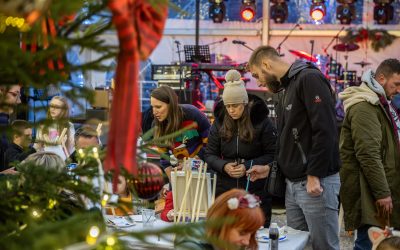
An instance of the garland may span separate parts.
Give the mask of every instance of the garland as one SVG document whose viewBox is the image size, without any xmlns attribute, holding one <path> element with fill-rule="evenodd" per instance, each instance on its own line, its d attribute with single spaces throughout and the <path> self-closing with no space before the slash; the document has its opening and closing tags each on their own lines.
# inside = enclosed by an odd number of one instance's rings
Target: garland
<svg viewBox="0 0 400 250">
<path fill-rule="evenodd" d="M 387 30 L 381 29 L 374 29 L 362 28 L 356 29 L 350 28 L 345 31 L 347 32 L 345 36 L 341 37 L 340 38 L 343 43 L 357 43 L 369 41 L 371 42 L 371 46 L 374 51 L 377 52 L 382 49 L 383 49 L 393 43 L 393 42 L 396 37 L 396 36 L 389 34 Z"/>
</svg>

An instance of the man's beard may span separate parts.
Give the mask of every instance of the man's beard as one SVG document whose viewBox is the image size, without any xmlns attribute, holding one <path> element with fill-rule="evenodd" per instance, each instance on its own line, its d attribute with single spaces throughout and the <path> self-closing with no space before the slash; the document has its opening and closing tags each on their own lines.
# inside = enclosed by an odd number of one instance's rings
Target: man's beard
<svg viewBox="0 0 400 250">
<path fill-rule="evenodd" d="M 263 71 L 264 78 L 264 82 L 265 82 L 268 88 L 271 92 L 276 93 L 280 92 L 282 89 L 280 81 L 279 82 L 277 78 L 275 75 L 267 73 L 268 72 Z"/>
</svg>

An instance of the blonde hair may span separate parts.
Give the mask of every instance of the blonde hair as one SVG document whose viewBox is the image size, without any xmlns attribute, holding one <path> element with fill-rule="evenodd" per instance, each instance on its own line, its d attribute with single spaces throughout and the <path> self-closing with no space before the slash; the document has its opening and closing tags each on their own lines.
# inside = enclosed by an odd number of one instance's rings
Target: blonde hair
<svg viewBox="0 0 400 250">
<path fill-rule="evenodd" d="M 55 169 L 61 172 L 65 167 L 65 163 L 60 156 L 52 152 L 38 152 L 28 156 L 28 157 L 21 163 L 26 164 L 30 163 L 31 164 L 49 169 Z"/>
</svg>

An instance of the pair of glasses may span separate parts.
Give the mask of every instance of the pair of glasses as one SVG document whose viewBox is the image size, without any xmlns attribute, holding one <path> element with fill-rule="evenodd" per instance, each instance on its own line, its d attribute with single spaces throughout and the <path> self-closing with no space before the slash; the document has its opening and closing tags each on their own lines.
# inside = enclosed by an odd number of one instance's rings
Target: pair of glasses
<svg viewBox="0 0 400 250">
<path fill-rule="evenodd" d="M 59 109 L 64 109 L 64 107 L 56 105 L 50 104 L 49 106 L 50 108 Z"/>
</svg>

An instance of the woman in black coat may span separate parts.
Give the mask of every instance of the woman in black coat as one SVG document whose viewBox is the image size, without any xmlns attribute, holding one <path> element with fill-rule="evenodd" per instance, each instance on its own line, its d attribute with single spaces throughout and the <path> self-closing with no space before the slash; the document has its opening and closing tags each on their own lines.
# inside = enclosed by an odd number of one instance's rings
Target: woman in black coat
<svg viewBox="0 0 400 250">
<path fill-rule="evenodd" d="M 214 111 L 215 119 L 208 138 L 208 143 L 205 153 L 205 160 L 210 168 L 212 168 L 217 174 L 217 185 L 216 194 L 217 196 L 233 188 L 246 189 L 247 183 L 246 171 L 254 165 L 265 165 L 270 163 L 274 160 L 276 137 L 276 130 L 272 123 L 268 117 L 268 109 L 265 103 L 261 98 L 252 95 L 248 95 L 243 82 L 240 78 L 240 73 L 235 70 L 230 70 L 226 75 L 226 85 L 225 83 L 222 99 L 216 106 Z M 263 179 L 248 183 L 248 191 L 259 196 L 262 202 L 261 206 L 266 218 L 265 226 L 269 226 L 271 215 L 271 199 L 264 190 L 266 179 Z"/>
</svg>

